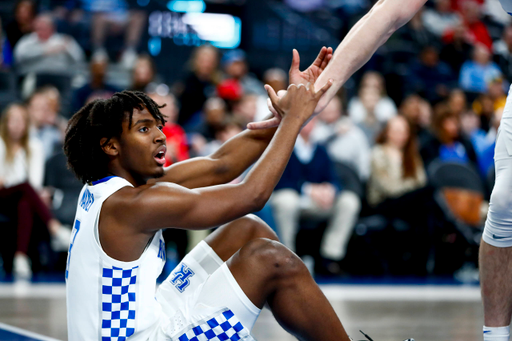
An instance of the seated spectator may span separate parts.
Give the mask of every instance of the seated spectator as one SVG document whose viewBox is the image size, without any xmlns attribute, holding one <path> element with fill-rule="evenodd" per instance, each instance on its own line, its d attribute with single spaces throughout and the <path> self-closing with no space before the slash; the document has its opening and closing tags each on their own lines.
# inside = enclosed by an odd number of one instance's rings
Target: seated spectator
<svg viewBox="0 0 512 341">
<path fill-rule="evenodd" d="M 137 59 L 133 68 L 132 73 L 132 84 L 130 90 L 146 92 L 149 84 L 155 80 L 156 74 L 156 67 L 153 60 L 149 55 L 145 54 L 141 54 Z"/>
<path fill-rule="evenodd" d="M 183 81 L 183 90 L 179 96 L 181 106 L 178 121 L 178 122 L 187 132 L 188 125 L 192 126 L 197 125 L 197 120 L 190 121 L 195 114 L 199 113 L 208 98 L 215 94 L 215 86 L 220 82 L 220 74 L 218 70 L 218 50 L 214 47 L 210 45 L 202 45 L 195 49 L 190 60 L 190 71 Z"/>
<path fill-rule="evenodd" d="M 6 29 L 6 34 L 10 47 L 14 49 L 19 40 L 24 36 L 32 32 L 33 30 L 34 19 L 36 15 L 36 5 L 34 1 L 30 0 L 18 0 L 14 8 L 14 12 L 13 19 L 7 24 Z"/>
<path fill-rule="evenodd" d="M 428 167 L 432 161 L 437 160 L 448 162 L 458 162 L 471 165 L 477 168 L 478 162 L 476 154 L 471 142 L 467 137 L 462 134 L 460 122 L 460 116 L 452 112 L 446 104 L 440 103 L 435 107 L 432 125 L 433 134 L 427 143 L 421 147 L 421 155 L 425 166 Z"/>
<path fill-rule="evenodd" d="M 495 56 L 495 60 L 498 65 L 505 76 L 509 82 L 512 82 L 512 25 L 506 27 L 503 31 L 502 39 L 501 39 L 493 43 L 493 53 Z"/>
<path fill-rule="evenodd" d="M 442 37 L 444 33 L 448 30 L 453 29 L 461 23 L 461 19 L 459 15 L 451 9 L 450 0 L 434 0 L 435 4 L 434 8 L 427 8 L 423 11 L 422 18 L 425 26 L 430 32 L 434 34 L 438 37 Z"/>
<path fill-rule="evenodd" d="M 377 144 L 372 150 L 371 173 L 368 183 L 368 202 L 374 209 L 376 214 L 382 215 L 391 221 L 398 220 L 407 223 L 412 233 L 408 238 L 408 242 L 415 245 L 415 251 L 412 256 L 416 264 L 415 269 L 418 275 L 424 275 L 426 271 L 426 266 L 431 243 L 430 236 L 434 227 L 432 223 L 432 218 L 437 207 L 433 199 L 434 191 L 432 187 L 426 187 L 426 173 L 418 151 L 416 139 L 409 127 L 407 120 L 401 116 L 396 116 L 389 121 L 377 139 Z"/>
<path fill-rule="evenodd" d="M 52 100 L 50 93 L 57 91 L 55 88 L 47 87 L 36 90 L 28 101 L 28 109 L 30 120 L 30 132 L 31 136 L 40 140 L 43 146 L 44 159 L 47 160 L 52 156 L 56 149 L 62 143 L 66 124 L 64 120 L 59 116 L 54 103 Z"/>
<path fill-rule="evenodd" d="M 491 55 L 488 49 L 483 44 L 478 44 L 474 47 L 472 59 L 465 62 L 462 66 L 460 73 L 459 84 L 463 90 L 473 92 L 485 93 L 488 89 L 488 85 L 492 79 L 501 78 L 501 71 L 497 65 L 491 60 Z"/>
<path fill-rule="evenodd" d="M 461 12 L 463 20 L 464 25 L 466 29 L 466 34 L 471 38 L 469 38 L 475 45 L 479 43 L 485 45 L 489 51 L 492 47 L 492 40 L 487 29 L 485 25 L 481 20 L 482 16 L 482 12 L 481 7 L 476 1 L 470 0 L 464 0 L 461 4 Z"/>
<path fill-rule="evenodd" d="M 426 46 L 430 46 L 437 43 L 437 37 L 427 29 L 424 25 L 422 17 L 422 10 L 419 10 L 408 23 L 397 32 L 400 40 L 405 43 L 412 48 L 417 50 L 421 50 Z"/>
<path fill-rule="evenodd" d="M 315 219 L 328 219 L 328 226 L 321 243 L 321 255 L 329 261 L 338 261 L 344 258 L 348 241 L 350 237 L 360 210 L 360 200 L 355 193 L 348 191 L 342 191 L 334 170 L 334 166 L 324 147 L 312 141 L 310 136 L 316 122 L 316 117 L 302 129 L 295 145 L 294 151 L 279 183 L 270 201 L 273 210 L 276 223 L 283 244 L 293 250 L 295 249 L 295 237 L 299 228 L 299 221 L 301 216 Z M 327 266 L 335 272 L 335 262 L 333 267 Z"/>
<path fill-rule="evenodd" d="M 200 155 L 201 151 L 207 143 L 215 139 L 216 133 L 228 116 L 226 104 L 220 97 L 211 97 L 206 102 L 204 106 L 202 115 L 203 117 L 199 124 L 194 127 L 190 130 L 191 134 L 191 156 Z"/>
<path fill-rule="evenodd" d="M 335 96 L 318 116 L 318 120 L 311 134 L 311 140 L 325 145 L 331 159 L 336 162 L 341 162 L 351 166 L 357 173 L 362 181 L 366 181 L 370 173 L 370 146 L 364 133 L 358 126 L 354 124 L 350 118 L 343 114 L 343 110 L 341 101 L 339 97 Z"/>
<path fill-rule="evenodd" d="M 458 78 L 461 68 L 464 62 L 470 58 L 473 49 L 473 45 L 468 41 L 468 37 L 465 33 L 465 27 L 461 24 L 453 28 L 453 33 L 449 39 L 443 39 L 443 46 L 440 53 L 440 59 L 449 65 L 452 69 L 456 78 Z"/>
<path fill-rule="evenodd" d="M 72 73 L 76 64 L 84 60 L 85 56 L 81 48 L 72 37 L 63 35 L 55 32 L 55 27 L 51 16 L 43 14 L 38 16 L 35 20 L 34 25 L 34 33 L 29 34 L 21 38 L 14 49 L 14 62 L 19 72 L 23 75 L 32 72 Z"/>
<path fill-rule="evenodd" d="M 11 47 L 5 33 L 2 28 L 2 21 L 0 17 L 0 69 L 6 69 L 10 67 L 12 63 L 12 52 Z"/>
<path fill-rule="evenodd" d="M 237 101 L 232 104 L 232 112 L 233 116 L 239 120 L 240 122 L 244 124 L 244 128 L 249 122 L 255 122 L 258 109 L 258 96 L 254 94 L 245 94 Z"/>
<path fill-rule="evenodd" d="M 472 105 L 473 110 L 480 118 L 480 124 L 482 129 L 486 131 L 490 130 L 490 121 L 496 110 L 501 109 L 505 107 L 507 97 L 504 88 L 503 80 L 500 78 L 492 80 L 489 84 L 489 89 L 487 93 L 483 94 L 476 98 Z"/>
<path fill-rule="evenodd" d="M 365 117 L 363 121 L 357 122 L 353 119 L 350 110 L 349 112 L 349 116 L 356 125 L 362 130 L 371 146 L 375 143 L 375 139 L 378 133 L 382 128 L 386 121 L 381 121 L 377 119 L 376 107 L 379 101 L 380 95 L 376 89 L 371 87 L 367 87 L 359 90 L 359 100 L 365 112 Z"/>
<path fill-rule="evenodd" d="M 131 1 L 119 0 L 112 0 L 108 1 L 100 0 L 82 0 L 84 6 L 84 10 L 92 14 L 92 23 L 91 27 L 93 51 L 93 58 L 108 59 L 108 55 L 105 46 L 106 40 L 109 33 L 124 33 L 124 45 L 120 60 L 120 64 L 127 69 L 132 69 L 137 61 L 137 50 L 147 19 L 147 14 L 139 8 L 130 5 Z"/>
<path fill-rule="evenodd" d="M 221 60 L 221 63 L 225 73 L 226 78 L 238 80 L 242 87 L 244 94 L 266 95 L 263 85 L 255 76 L 249 73 L 249 66 L 247 62 L 246 55 L 244 51 L 240 49 L 236 49 L 225 52 Z"/>
<path fill-rule="evenodd" d="M 401 116 L 397 116 L 389 121 L 377 139 L 377 144 L 373 147 L 371 159 L 371 172 L 370 179 L 368 183 L 368 203 L 374 208 L 388 199 L 395 199 L 415 190 L 423 187 L 426 183 L 426 175 L 418 151 L 415 136 L 411 133 L 409 125 L 406 119 Z"/>
<path fill-rule="evenodd" d="M 217 129 L 215 135 L 215 139 L 207 143 L 198 155 L 203 156 L 207 156 L 212 154 L 218 150 L 221 146 L 231 138 L 244 130 L 246 126 L 244 122 L 237 118 L 233 117 L 227 117 L 221 124 Z M 236 183 L 240 182 L 243 178 L 245 174 L 242 174 L 239 178 L 234 180 L 235 184 Z"/>
<path fill-rule="evenodd" d="M 451 91 L 448 97 L 447 104 L 451 112 L 458 116 L 462 115 L 468 108 L 467 99 L 466 94 L 460 89 L 456 88 Z"/>
<path fill-rule="evenodd" d="M 413 94 L 404 99 L 399 109 L 400 114 L 407 119 L 413 134 L 418 137 L 418 142 L 420 147 L 429 140 L 430 135 L 429 128 L 431 124 L 432 112 L 432 108 L 429 102 L 426 101 L 418 95 Z"/>
<path fill-rule="evenodd" d="M 361 80 L 360 87 L 359 86 L 360 91 L 364 91 L 366 89 L 372 89 L 376 91 L 378 95 L 377 102 L 374 108 L 375 119 L 383 124 L 392 117 L 396 115 L 397 111 L 396 105 L 391 98 L 387 96 L 384 79 L 380 73 L 372 71 L 369 71 L 364 74 Z M 348 113 L 355 123 L 363 122 L 368 117 L 368 113 L 362 102 L 360 97 L 355 97 L 348 103 Z"/>
<path fill-rule="evenodd" d="M 33 229 L 37 221 L 41 221 L 48 230 L 51 236 L 58 238 L 62 247 L 64 239 L 67 247 L 70 234 L 57 220 L 53 219 L 48 207 L 44 204 L 36 191 L 41 189 L 44 174 L 44 158 L 41 144 L 35 139 L 30 137 L 29 130 L 29 118 L 25 107 L 19 104 L 12 104 L 3 113 L 0 123 L 0 205 L 2 213 L 10 217 L 16 224 L 17 232 L 16 251 L 13 264 L 15 276 L 27 279 L 31 277 L 31 269 L 28 257 L 29 245 Z"/>
<path fill-rule="evenodd" d="M 111 97 L 114 93 L 120 91 L 115 87 L 104 82 L 108 66 L 107 60 L 92 60 L 90 64 L 90 81 L 82 87 L 74 91 L 72 107 L 73 113 L 77 111 L 93 99 L 103 98 L 106 99 Z"/>
<path fill-rule="evenodd" d="M 160 109 L 161 113 L 165 116 L 166 122 L 162 130 L 166 137 L 167 152 L 165 156 L 166 162 L 164 166 L 166 167 L 176 162 L 182 161 L 189 158 L 187 137 L 184 130 L 176 123 L 178 115 L 178 109 L 176 97 L 169 92 L 167 87 L 167 94 L 165 91 L 161 92 L 154 92 L 149 95 L 159 106 L 166 105 Z"/>
<path fill-rule="evenodd" d="M 446 97 L 455 79 L 453 72 L 449 65 L 439 60 L 439 54 L 437 48 L 433 46 L 427 46 L 421 52 L 419 60 L 413 62 L 410 69 L 409 81 L 407 85 L 410 91 L 420 94 L 430 102 L 435 102 Z"/>
</svg>

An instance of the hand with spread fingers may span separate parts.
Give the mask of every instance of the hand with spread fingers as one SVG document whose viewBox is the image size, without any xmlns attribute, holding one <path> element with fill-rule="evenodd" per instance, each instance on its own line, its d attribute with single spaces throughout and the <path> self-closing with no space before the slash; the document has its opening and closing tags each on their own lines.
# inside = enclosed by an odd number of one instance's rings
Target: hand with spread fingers
<svg viewBox="0 0 512 341">
<path fill-rule="evenodd" d="M 269 96 L 272 105 L 281 121 L 286 119 L 293 120 L 301 120 L 301 124 L 306 123 L 311 117 L 317 104 L 321 97 L 332 85 L 332 80 L 329 80 L 319 91 L 315 91 L 314 84 L 298 84 L 300 85 L 291 84 L 284 95 L 280 97 L 276 94 L 273 88 L 268 85 L 265 86 Z"/>
<path fill-rule="evenodd" d="M 292 62 L 289 72 L 289 80 L 290 84 L 302 85 L 313 84 L 327 66 L 332 58 L 333 51 L 331 47 L 327 48 L 323 46 L 315 60 L 305 71 L 300 71 L 300 57 L 298 51 L 294 48 Z M 270 97 L 267 101 L 269 109 L 273 115 L 273 117 L 267 120 L 260 122 L 253 122 L 248 124 L 248 129 L 264 129 L 278 126 L 282 118 L 278 111 L 274 108 L 270 99 Z M 286 94 L 286 91 L 282 90 L 277 93 L 277 97 L 280 98 Z"/>
</svg>

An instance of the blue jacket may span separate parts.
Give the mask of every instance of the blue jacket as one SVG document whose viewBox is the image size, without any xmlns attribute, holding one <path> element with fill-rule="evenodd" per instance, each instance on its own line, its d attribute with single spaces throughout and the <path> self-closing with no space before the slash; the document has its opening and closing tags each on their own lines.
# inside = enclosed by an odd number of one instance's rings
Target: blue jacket
<svg viewBox="0 0 512 341">
<path fill-rule="evenodd" d="M 299 160 L 294 152 L 293 152 L 281 178 L 275 189 L 276 190 L 288 188 L 289 189 L 293 189 L 302 194 L 302 187 L 305 182 L 316 183 L 322 183 L 327 182 L 332 184 L 337 190 L 339 192 L 342 188 L 334 167 L 334 165 L 327 152 L 324 146 L 320 145 L 316 145 L 313 157 L 309 163 L 304 164 Z"/>
</svg>

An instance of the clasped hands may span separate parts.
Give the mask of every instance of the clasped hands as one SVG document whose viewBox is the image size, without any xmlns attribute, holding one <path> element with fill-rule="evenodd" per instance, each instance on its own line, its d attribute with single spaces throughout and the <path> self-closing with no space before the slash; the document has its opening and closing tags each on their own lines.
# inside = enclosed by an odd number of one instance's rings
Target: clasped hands
<svg viewBox="0 0 512 341">
<path fill-rule="evenodd" d="M 247 127 L 252 130 L 278 127 L 282 119 L 292 107 L 295 102 L 295 107 L 300 107 L 306 105 L 315 105 L 323 94 L 331 87 L 332 83 L 331 78 L 319 91 L 315 91 L 314 84 L 320 75 L 327 66 L 332 58 L 333 51 L 332 48 L 322 47 L 315 61 L 304 71 L 299 71 L 300 63 L 300 57 L 298 51 L 294 48 L 292 61 L 289 73 L 289 80 L 290 84 L 287 90 L 281 90 L 276 93 L 272 87 L 265 85 L 268 95 L 267 104 L 273 116 L 273 117 L 265 121 L 249 123 Z M 306 123 L 314 116 L 310 115 Z M 313 102 L 307 102 L 310 98 Z M 305 96 L 306 94 L 311 96 Z"/>
</svg>

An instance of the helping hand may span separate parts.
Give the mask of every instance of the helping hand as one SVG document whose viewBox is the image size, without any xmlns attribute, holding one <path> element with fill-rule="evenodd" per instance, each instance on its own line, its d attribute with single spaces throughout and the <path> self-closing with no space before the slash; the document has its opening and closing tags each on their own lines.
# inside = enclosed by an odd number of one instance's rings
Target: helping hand
<svg viewBox="0 0 512 341">
<path fill-rule="evenodd" d="M 298 51 L 294 48 L 292 62 L 289 72 L 289 80 L 290 84 L 301 84 L 305 85 L 309 83 L 314 84 L 316 80 L 327 66 L 331 59 L 333 51 L 331 47 L 327 48 L 323 46 L 315 60 L 306 70 L 302 71 L 299 70 L 300 62 L 300 57 Z M 248 123 L 248 129 L 264 129 L 276 127 L 278 126 L 282 118 L 274 108 L 270 99 L 267 99 L 267 104 L 274 117 L 265 121 Z M 283 97 L 287 92 L 281 89 L 277 94 L 279 98 Z"/>
</svg>

